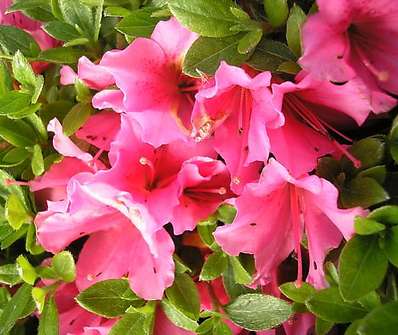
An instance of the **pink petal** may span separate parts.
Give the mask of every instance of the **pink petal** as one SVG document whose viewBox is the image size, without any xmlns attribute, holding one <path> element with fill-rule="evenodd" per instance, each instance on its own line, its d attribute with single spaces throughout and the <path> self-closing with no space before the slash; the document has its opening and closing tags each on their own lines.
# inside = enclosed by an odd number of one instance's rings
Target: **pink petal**
<svg viewBox="0 0 398 335">
<path fill-rule="evenodd" d="M 124 95 L 123 94 L 120 90 L 103 90 L 98 93 L 93 97 L 92 102 L 93 107 L 97 108 L 98 109 L 113 109 L 115 112 L 120 113 L 125 112 L 125 108 L 123 104 Z"/>
<path fill-rule="evenodd" d="M 61 85 L 73 85 L 78 78 L 78 76 L 74 70 L 69 66 L 62 66 L 61 70 L 60 71 L 60 81 Z"/>
</svg>

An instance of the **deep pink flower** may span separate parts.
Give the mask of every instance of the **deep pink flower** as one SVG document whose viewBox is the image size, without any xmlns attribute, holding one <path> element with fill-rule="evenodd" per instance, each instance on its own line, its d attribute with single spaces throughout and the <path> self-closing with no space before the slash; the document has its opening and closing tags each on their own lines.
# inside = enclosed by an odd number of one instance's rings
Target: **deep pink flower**
<svg viewBox="0 0 398 335">
<path fill-rule="evenodd" d="M 398 55 L 398 45 L 397 41 L 398 35 L 398 3 L 394 1 L 382 0 L 317 0 L 319 12 L 309 17 L 303 29 L 304 54 L 299 63 L 312 73 L 331 81 L 342 82 L 358 77 L 369 87 L 372 105 L 379 105 L 384 100 L 389 100 L 383 90 L 398 94 L 398 65 L 394 60 Z"/>
<path fill-rule="evenodd" d="M 361 81 L 353 80 L 343 85 L 338 86 L 326 81 L 321 81 L 303 71 L 296 76 L 296 83 L 288 81 L 272 84 L 273 100 L 273 108 L 282 112 L 286 121 L 282 127 L 268 130 L 271 147 L 271 151 L 280 162 L 295 176 L 299 176 L 312 170 L 316 167 L 318 158 L 334 151 L 342 152 L 349 155 L 343 146 L 333 139 L 332 135 L 341 139 L 348 139 L 337 129 L 346 129 L 350 127 L 355 127 L 355 123 L 362 125 L 372 110 L 376 113 L 388 111 L 395 103 L 393 98 L 390 105 L 380 106 L 377 111 L 372 107 L 367 98 L 368 91 L 366 86 Z"/>
<path fill-rule="evenodd" d="M 272 96 L 269 88 L 271 79 L 271 75 L 268 71 L 252 77 L 244 70 L 227 64 L 223 62 L 217 71 L 213 80 L 198 92 L 192 117 L 193 129 L 193 135 L 199 142 L 213 137 L 215 150 L 220 154 L 225 161 L 232 178 L 232 189 L 239 194 L 245 183 L 253 181 L 258 178 L 258 171 L 261 167 L 261 162 L 267 161 L 270 150 L 270 145 L 267 133 L 267 128 L 281 127 L 283 119 L 278 111 L 269 108 Z"/>
<path fill-rule="evenodd" d="M 343 238 L 349 239 L 353 233 L 353 218 L 366 212 L 360 208 L 342 209 L 337 208 L 338 190 L 329 182 L 316 176 L 307 176 L 296 179 L 277 161 L 271 159 L 269 163 L 264 169 L 258 183 L 248 184 L 240 197 L 236 200 L 237 216 L 232 224 L 224 226 L 218 228 L 215 234 L 216 239 L 224 251 L 232 255 L 238 255 L 240 252 L 254 254 L 257 272 L 257 279 L 268 282 L 273 271 L 294 249 L 297 253 L 299 260 L 298 282 L 302 279 L 301 251 L 300 246 L 304 231 L 307 237 L 310 262 L 310 268 L 307 280 L 318 287 L 325 286 L 323 266 L 324 259 L 329 249 L 337 247 Z"/>
<path fill-rule="evenodd" d="M 173 18 L 172 19 L 158 23 L 150 39 L 144 38 L 137 38 L 124 50 L 114 50 L 106 53 L 98 65 L 93 64 L 85 58 L 79 60 L 79 70 L 77 75 L 68 67 L 63 68 L 61 72 L 61 83 L 70 84 L 74 82 L 77 76 L 91 88 L 101 90 L 115 83 L 118 89 L 105 90 L 99 93 L 93 100 L 93 105 L 98 108 L 113 108 L 119 112 L 125 112 L 143 127 L 142 139 L 156 147 L 181 139 L 185 139 L 189 136 L 191 129 L 190 120 L 194 102 L 193 101 L 194 94 L 201 85 L 201 81 L 187 76 L 182 73 L 182 62 L 186 52 L 198 36 L 184 28 Z M 97 76 L 96 69 L 98 69 L 99 76 Z"/>
</svg>

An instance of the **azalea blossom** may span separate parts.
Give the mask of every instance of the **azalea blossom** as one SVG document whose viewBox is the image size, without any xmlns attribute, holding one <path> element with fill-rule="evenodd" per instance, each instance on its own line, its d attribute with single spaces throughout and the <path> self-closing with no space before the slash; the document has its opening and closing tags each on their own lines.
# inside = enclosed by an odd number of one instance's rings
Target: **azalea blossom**
<svg viewBox="0 0 398 335">
<path fill-rule="evenodd" d="M 355 122 L 359 125 L 363 124 L 372 110 L 376 113 L 385 112 L 395 106 L 395 100 L 391 99 L 390 104 L 381 106 L 376 109 L 371 105 L 367 97 L 368 91 L 367 87 L 359 80 L 353 80 L 343 85 L 335 85 L 329 82 L 320 80 L 302 70 L 296 77 L 296 83 L 288 81 L 283 82 L 277 78 L 272 86 L 272 108 L 282 112 L 285 120 L 282 127 L 268 130 L 272 154 L 295 176 L 299 176 L 312 170 L 316 167 L 318 158 L 336 151 L 347 155 L 356 165 L 360 164 L 335 138 L 339 138 L 349 143 L 353 141 L 343 134 L 341 130 L 355 128 Z"/>
<path fill-rule="evenodd" d="M 236 200 L 237 216 L 232 224 L 219 227 L 215 233 L 216 240 L 225 252 L 232 255 L 238 255 L 242 252 L 255 255 L 257 274 L 257 281 L 268 282 L 273 271 L 294 249 L 298 257 L 298 284 L 302 279 L 301 242 L 305 233 L 307 239 L 310 262 L 307 280 L 317 287 L 325 287 L 323 264 L 326 254 L 329 250 L 338 246 L 343 238 L 348 239 L 354 234 L 353 221 L 357 215 L 362 215 L 366 212 L 360 208 L 340 209 L 337 206 L 338 191 L 329 181 L 315 176 L 306 176 L 296 179 L 289 174 L 288 170 L 272 158 L 269 163 L 264 169 L 258 183 L 252 183 L 248 184 L 240 197 Z"/>
<path fill-rule="evenodd" d="M 307 70 L 314 74 L 331 81 L 338 82 L 344 82 L 359 77 L 370 90 L 372 105 L 379 105 L 390 99 L 383 91 L 398 94 L 398 66 L 393 59 L 398 56 L 398 46 L 396 40 L 398 36 L 398 23 L 396 19 L 398 15 L 398 5 L 395 1 L 381 0 L 371 0 L 367 1 L 355 0 L 316 0 L 320 11 L 309 17 L 303 29 L 303 37 L 304 53 L 299 62 Z"/>
<path fill-rule="evenodd" d="M 242 69 L 222 62 L 214 77 L 205 87 L 200 90 L 196 96 L 195 108 L 192 117 L 193 131 L 192 136 L 198 141 L 211 139 L 215 149 L 225 161 L 232 178 L 232 188 L 235 192 L 240 193 L 245 183 L 255 181 L 258 177 L 258 172 L 261 167 L 260 163 L 267 160 L 271 149 L 267 133 L 267 128 L 278 128 L 284 123 L 280 112 L 269 107 L 271 103 L 271 92 L 269 88 L 271 80 L 271 73 L 265 72 L 254 76 Z"/>
</svg>

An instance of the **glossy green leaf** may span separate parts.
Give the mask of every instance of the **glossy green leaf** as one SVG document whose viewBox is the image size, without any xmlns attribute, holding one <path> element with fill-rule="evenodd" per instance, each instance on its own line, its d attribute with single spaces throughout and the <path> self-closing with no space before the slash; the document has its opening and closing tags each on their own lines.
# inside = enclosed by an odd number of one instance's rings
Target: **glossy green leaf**
<svg viewBox="0 0 398 335">
<path fill-rule="evenodd" d="M 238 284 L 242 284 L 245 285 L 250 284 L 252 280 L 252 276 L 251 275 L 243 265 L 239 257 L 233 256 L 229 256 L 229 261 L 232 267 L 234 275 L 235 282 Z"/>
<path fill-rule="evenodd" d="M 147 323 L 147 317 L 143 314 L 135 312 L 137 313 L 132 313 L 124 315 L 112 328 L 109 335 L 134 335 L 138 334 L 147 335 L 152 335 L 150 327 Z"/>
<path fill-rule="evenodd" d="M 5 216 L 8 222 L 13 229 L 16 230 L 20 229 L 23 224 L 31 222 L 32 218 L 17 194 L 11 193 L 8 198 L 5 205 Z"/>
<path fill-rule="evenodd" d="M 202 281 L 206 281 L 213 280 L 221 276 L 223 272 L 227 269 L 228 263 L 228 258 L 223 252 L 219 251 L 212 254 L 208 256 L 208 257 L 202 268 L 202 270 L 200 274 L 200 280 Z"/>
<path fill-rule="evenodd" d="M 261 29 L 257 29 L 248 32 L 241 38 L 238 44 L 238 52 L 241 54 L 248 54 L 256 48 L 256 47 L 259 43 L 263 35 L 263 31 Z"/>
<path fill-rule="evenodd" d="M 90 116 L 94 111 L 91 105 L 80 103 L 72 108 L 65 117 L 63 121 L 63 130 L 66 135 L 69 136 L 73 134 L 87 121 Z"/>
<path fill-rule="evenodd" d="M 64 281 L 65 282 L 72 282 L 75 280 L 76 276 L 76 271 L 74 259 L 72 255 L 69 251 L 62 251 L 54 256 L 52 260 L 51 267 L 54 271 L 58 278 Z"/>
<path fill-rule="evenodd" d="M 231 303 L 224 307 L 226 313 L 232 321 L 239 326 L 248 330 L 256 331 L 270 329 L 279 325 L 288 319 L 292 314 L 292 309 L 291 305 L 284 301 L 275 297 L 261 294 L 246 294 L 240 296 Z"/>
<path fill-rule="evenodd" d="M 297 57 L 301 55 L 301 29 L 303 24 L 306 19 L 306 15 L 302 9 L 296 4 L 294 4 L 290 12 L 289 17 L 287 21 L 287 26 L 286 37 L 289 47 Z"/>
<path fill-rule="evenodd" d="M 152 10 L 144 9 L 140 9 L 131 12 L 131 14 L 125 17 L 117 24 L 115 28 L 120 32 L 131 36 L 138 37 L 149 37 L 152 33 L 157 23 L 161 20 L 158 19 L 160 18 L 152 17 Z"/>
<path fill-rule="evenodd" d="M 327 321 L 319 318 L 316 318 L 315 325 L 315 330 L 317 335 L 325 335 L 329 334 L 329 332 L 333 327 L 334 326 L 334 322 Z"/>
<path fill-rule="evenodd" d="M 176 274 L 175 280 L 173 284 L 170 288 L 166 289 L 166 295 L 170 303 L 172 304 L 184 314 L 193 320 L 197 320 L 199 317 L 200 309 L 200 305 L 199 294 L 196 285 L 190 276 L 185 273 L 180 274 Z"/>
<path fill-rule="evenodd" d="M 33 152 L 31 164 L 32 171 L 35 176 L 39 176 L 44 173 L 44 161 L 42 151 L 40 145 L 36 144 L 33 148 Z"/>
<path fill-rule="evenodd" d="M 242 19 L 236 17 L 230 9 L 237 6 L 235 4 L 232 0 L 209 0 L 205 1 L 201 0 L 169 0 L 168 3 L 170 9 L 173 15 L 185 26 L 192 31 L 197 33 L 202 36 L 211 37 L 222 37 L 234 35 L 237 31 L 230 30 L 231 28 L 242 23 Z"/>
<path fill-rule="evenodd" d="M 42 312 L 39 320 L 38 335 L 59 335 L 59 320 L 57 306 L 53 297 L 49 297 L 46 301 Z"/>
<path fill-rule="evenodd" d="M 20 276 L 25 282 L 33 286 L 37 278 L 37 274 L 35 270 L 35 269 L 26 258 L 22 255 L 20 255 L 17 259 L 16 261 L 17 265 L 17 269 Z"/>
<path fill-rule="evenodd" d="M 344 247 L 341 254 L 339 263 L 340 285 L 340 291 L 345 300 L 353 301 L 361 297 L 378 288 L 381 284 L 387 271 L 388 261 L 383 251 L 379 248 L 378 236 L 375 235 L 371 236 L 354 236 Z"/>
<path fill-rule="evenodd" d="M 355 226 L 355 230 L 357 234 L 364 235 L 370 235 L 375 234 L 384 230 L 385 230 L 386 227 L 382 224 L 369 218 L 358 217 L 354 219 Z"/>
<path fill-rule="evenodd" d="M 394 266 L 398 267 L 398 226 L 395 226 L 388 230 L 386 233 L 384 241 L 384 249 L 389 260 Z"/>
<path fill-rule="evenodd" d="M 51 21 L 46 24 L 43 28 L 48 34 L 55 38 L 59 40 L 66 41 L 68 41 L 81 37 L 80 33 L 76 30 L 74 26 L 64 22 L 56 21 Z"/>
<path fill-rule="evenodd" d="M 392 302 L 379 307 L 368 314 L 362 321 L 358 327 L 358 333 L 362 335 L 391 335 L 396 333 L 398 328 L 398 302 Z"/>
<path fill-rule="evenodd" d="M 221 38 L 199 37 L 193 44 L 184 58 L 183 69 L 184 73 L 194 77 L 200 77 L 201 73 L 210 74 L 214 74 L 222 61 L 226 61 L 229 65 L 241 65 L 250 55 L 240 54 L 237 49 L 239 42 L 243 35 L 238 33 L 237 35 Z"/>
<path fill-rule="evenodd" d="M 317 317 L 327 321 L 338 323 L 345 323 L 354 321 L 354 320 L 362 318 L 367 312 L 362 306 L 357 303 L 344 302 L 337 287 L 332 287 L 317 292 L 308 300 L 306 301 L 306 305 L 310 312 L 317 316 Z"/>
<path fill-rule="evenodd" d="M 222 204 L 217 210 L 217 214 L 216 212 L 217 218 L 218 220 L 224 223 L 228 224 L 232 223 L 236 215 L 237 211 L 235 207 L 229 204 Z"/>
<path fill-rule="evenodd" d="M 8 285 L 13 286 L 21 282 L 21 278 L 20 278 L 16 264 L 8 264 L 0 266 L 0 283 Z"/>
<path fill-rule="evenodd" d="M 8 68 L 5 62 L 0 60 L 0 96 L 1 96 L 9 92 L 13 89 L 12 83 L 12 79 L 9 72 Z"/>
<path fill-rule="evenodd" d="M 136 296 L 134 292 L 130 289 L 128 281 L 124 279 L 115 280 L 114 279 L 98 282 L 96 283 L 80 293 L 76 298 L 76 300 L 81 307 L 93 313 L 106 317 L 116 317 L 124 314 L 128 307 L 133 306 L 142 306 L 143 302 L 140 298 Z"/>
<path fill-rule="evenodd" d="M 41 61 L 54 63 L 61 64 L 75 64 L 81 56 L 85 55 L 81 50 L 74 48 L 70 46 L 65 46 L 63 47 L 53 48 L 41 51 L 37 58 L 37 59 Z"/>
<path fill-rule="evenodd" d="M 188 317 L 182 312 L 173 304 L 167 299 L 163 299 L 161 302 L 161 306 L 163 311 L 166 315 L 170 321 L 178 327 L 182 328 L 189 331 L 195 331 L 198 326 L 197 322 Z"/>
<path fill-rule="evenodd" d="M 264 0 L 264 7 L 268 20 L 273 27 L 279 27 L 285 24 L 286 20 L 288 19 L 289 13 L 289 7 L 287 1 L 288 0 Z"/>
<path fill-rule="evenodd" d="M 398 206 L 391 205 L 387 205 L 387 206 L 380 207 L 372 211 L 368 216 L 368 218 L 383 224 L 388 225 L 398 225 Z"/>
<path fill-rule="evenodd" d="M 260 71 L 278 71 L 279 67 L 286 62 L 291 61 L 295 63 L 296 57 L 288 47 L 287 45 L 280 42 L 263 38 L 257 46 L 253 54 L 248 62 L 251 66 Z"/>
<path fill-rule="evenodd" d="M 293 301 L 296 302 L 303 303 L 311 297 L 316 291 L 314 287 L 309 284 L 305 282 L 304 282 L 299 286 L 294 282 L 288 282 L 279 286 L 280 291 L 287 297 Z"/>
<path fill-rule="evenodd" d="M 30 105 L 31 97 L 29 94 L 23 93 L 16 91 L 10 91 L 10 92 L 4 94 L 4 95 L 0 96 L 0 115 L 11 115 L 15 114 L 19 112 Z"/>
<path fill-rule="evenodd" d="M 18 50 L 28 57 L 33 57 L 37 56 L 40 51 L 40 49 L 37 43 L 31 35 L 22 30 L 15 27 L 11 26 L 0 25 L 0 45 L 10 53 L 15 54 Z"/>
</svg>

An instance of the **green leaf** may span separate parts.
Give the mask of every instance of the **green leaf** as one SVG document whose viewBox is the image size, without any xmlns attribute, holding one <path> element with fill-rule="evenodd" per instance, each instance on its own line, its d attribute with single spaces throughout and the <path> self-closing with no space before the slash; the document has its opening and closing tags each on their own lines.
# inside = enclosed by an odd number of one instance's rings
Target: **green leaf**
<svg viewBox="0 0 398 335">
<path fill-rule="evenodd" d="M 205 263 L 204 264 L 200 274 L 200 280 L 203 281 L 208 281 L 213 280 L 221 276 L 223 272 L 227 269 L 228 263 L 228 258 L 223 252 L 219 251 L 208 256 Z"/>
<path fill-rule="evenodd" d="M 94 111 L 91 105 L 80 103 L 72 108 L 65 117 L 63 121 L 63 130 L 65 135 L 69 136 L 73 134 L 87 121 L 90 116 Z"/>
<path fill-rule="evenodd" d="M 238 32 L 230 29 L 237 25 L 242 24 L 242 19 L 236 17 L 230 9 L 236 7 L 235 3 L 230 0 L 209 0 L 205 1 L 201 0 L 170 0 L 167 2 L 172 13 L 177 19 L 179 21 L 190 30 L 206 37 L 222 37 L 234 35 Z"/>
<path fill-rule="evenodd" d="M 143 300 L 136 296 L 134 292 L 130 289 L 128 281 L 124 279 L 112 279 L 99 282 L 91 286 L 79 294 L 76 298 L 76 300 L 81 307 L 93 313 L 106 317 L 115 317 L 123 315 L 128 307 L 133 306 L 142 306 Z"/>
<path fill-rule="evenodd" d="M 217 210 L 217 219 L 222 222 L 228 224 L 232 223 L 236 215 L 237 211 L 235 207 L 231 205 L 227 204 L 222 204 Z"/>
<path fill-rule="evenodd" d="M 362 321 L 363 320 L 355 320 L 354 322 L 350 324 L 348 328 L 346 330 L 344 334 L 345 335 L 358 335 L 358 328 Z"/>
<path fill-rule="evenodd" d="M 233 256 L 229 256 L 228 258 L 233 270 L 235 282 L 238 284 L 243 284 L 245 285 L 251 283 L 252 279 L 251 275 L 245 268 L 242 264 L 239 258 L 240 257 Z"/>
<path fill-rule="evenodd" d="M 230 328 L 220 319 L 214 324 L 213 333 L 215 335 L 233 335 L 233 334 Z"/>
<path fill-rule="evenodd" d="M 263 38 L 257 46 L 255 51 L 251 57 L 248 61 L 248 64 L 254 68 L 260 71 L 278 71 L 279 67 L 284 63 L 288 61 L 294 62 L 296 59 L 295 55 L 292 52 L 286 45 L 280 42 Z"/>
<path fill-rule="evenodd" d="M 292 310 L 291 305 L 284 301 L 275 297 L 261 294 L 257 294 L 247 294 L 239 296 L 236 300 L 224 307 L 226 313 L 232 321 L 239 326 L 248 330 L 257 331 L 270 329 L 281 324 L 289 318 L 292 314 Z"/>
<path fill-rule="evenodd" d="M 289 13 L 289 7 L 287 1 L 288 0 L 264 0 L 264 7 L 268 20 L 273 27 L 279 27 L 285 24 L 286 20 L 288 19 Z"/>
<path fill-rule="evenodd" d="M 223 283 L 225 288 L 228 295 L 231 299 L 234 299 L 241 295 L 249 293 L 255 293 L 256 291 L 245 286 L 236 283 L 235 278 L 234 272 L 231 264 L 229 264 L 226 271 L 224 272 L 223 277 Z"/>
<path fill-rule="evenodd" d="M 0 94 L 1 96 L 9 92 L 13 89 L 12 83 L 12 79 L 8 70 L 8 68 L 5 62 L 1 61 L 0 62 Z"/>
<path fill-rule="evenodd" d="M 56 304 L 53 297 L 50 298 L 48 298 L 44 306 L 43 312 L 42 312 L 39 320 L 38 335 L 59 335 L 59 323 L 58 312 Z"/>
<path fill-rule="evenodd" d="M 41 51 L 37 58 L 37 59 L 41 61 L 54 63 L 61 64 L 75 64 L 81 56 L 85 55 L 82 51 L 77 49 L 70 46 L 69 47 L 63 46 L 65 47 L 53 48 Z"/>
<path fill-rule="evenodd" d="M 306 305 L 310 312 L 316 315 L 317 317 L 327 321 L 339 323 L 345 323 L 354 321 L 354 320 L 362 318 L 367 312 L 362 306 L 356 303 L 345 302 L 342 298 L 337 287 L 332 287 L 317 292 L 308 300 L 306 301 Z"/>
<path fill-rule="evenodd" d="M 384 305 L 374 310 L 367 315 L 362 321 L 358 327 L 358 333 L 362 335 L 391 335 L 396 333 L 398 328 L 398 318 L 396 317 L 398 313 L 398 302 L 393 302 Z"/>
<path fill-rule="evenodd" d="M 182 312 L 173 304 L 167 299 L 162 299 L 161 304 L 162 309 L 170 321 L 178 327 L 182 328 L 189 331 L 195 331 L 198 326 L 197 322 L 188 317 Z"/>
<path fill-rule="evenodd" d="M 311 297 L 316 291 L 313 286 L 305 282 L 302 283 L 300 287 L 297 286 L 295 282 L 288 282 L 279 286 L 280 291 L 287 297 L 293 301 L 296 302 L 303 303 Z"/>
<path fill-rule="evenodd" d="M 21 279 L 18 273 L 18 270 L 16 264 L 8 264 L 0 266 L 0 283 L 1 283 L 8 285 L 13 286 L 21 282 Z"/>
<path fill-rule="evenodd" d="M 386 179 L 387 175 L 387 169 L 385 165 L 379 165 L 360 171 L 357 176 L 360 177 L 369 177 L 375 179 L 379 184 L 383 185 Z"/>
<path fill-rule="evenodd" d="M 33 148 L 33 154 L 31 164 L 32 172 L 33 172 L 35 176 L 39 176 L 44 173 L 44 163 L 42 151 L 40 145 L 36 144 Z"/>
<path fill-rule="evenodd" d="M 43 28 L 48 34 L 55 38 L 59 40 L 65 41 L 69 41 L 81 37 L 80 33 L 76 30 L 74 26 L 64 22 L 56 21 L 51 21 L 46 24 Z"/>
<path fill-rule="evenodd" d="M 12 149 L 5 153 L 5 154 L 2 158 L 0 165 L 5 167 L 14 166 L 18 165 L 25 161 L 27 158 L 31 156 L 30 152 L 23 148 L 12 148 Z"/>
<path fill-rule="evenodd" d="M 33 104 L 36 103 L 41 93 L 44 84 L 44 80 L 42 76 L 36 76 L 31 66 L 27 60 L 21 52 L 17 51 L 13 58 L 12 65 L 13 73 L 16 80 L 21 83 L 23 91 L 29 92 L 32 96 L 31 100 Z"/>
<path fill-rule="evenodd" d="M 34 57 L 38 55 L 40 51 L 40 48 L 37 43 L 31 35 L 22 30 L 15 27 L 11 26 L 0 25 L 0 45 L 5 49 L 11 54 L 15 54 L 18 50 L 28 57 Z"/>
<path fill-rule="evenodd" d="M 66 23 L 81 29 L 85 36 L 91 39 L 94 39 L 94 21 L 93 14 L 90 8 L 77 0 L 58 0 L 59 9 Z"/>
<path fill-rule="evenodd" d="M 243 55 L 238 52 L 237 47 L 242 36 L 242 34 L 222 38 L 199 37 L 193 44 L 187 53 L 184 60 L 183 67 L 183 71 L 188 75 L 195 77 L 200 77 L 201 72 L 208 74 L 214 74 L 220 65 L 221 61 L 225 61 L 229 64 L 238 66 L 245 62 L 249 55 Z"/>
<path fill-rule="evenodd" d="M 109 335 L 134 335 L 138 334 L 147 335 L 151 335 L 152 333 L 147 321 L 147 316 L 141 313 L 133 313 L 127 314 L 114 325 L 110 331 Z"/>
<path fill-rule="evenodd" d="M 296 4 L 294 4 L 290 12 L 289 19 L 288 17 L 287 24 L 286 37 L 289 47 L 297 57 L 301 55 L 301 29 L 303 24 L 306 19 L 306 15 L 302 9 Z"/>
<path fill-rule="evenodd" d="M 341 202 L 345 208 L 350 208 L 354 207 L 359 206 L 366 208 L 370 207 L 388 200 L 390 198 L 388 194 L 380 184 L 375 180 L 371 178 L 365 177 L 357 177 L 344 186 L 343 190 L 341 194 Z"/>
<path fill-rule="evenodd" d="M 373 291 L 358 299 L 358 303 L 362 306 L 369 311 L 371 311 L 375 308 L 379 307 L 381 304 L 381 300 L 379 294 L 375 291 Z"/>
<path fill-rule="evenodd" d="M 241 54 L 248 54 L 255 49 L 255 48 L 259 43 L 263 35 L 263 31 L 260 29 L 255 29 L 257 30 L 250 31 L 244 35 L 244 37 L 240 39 L 238 46 L 238 52 Z"/>
<path fill-rule="evenodd" d="M 197 320 L 199 317 L 200 309 L 200 305 L 199 294 L 196 285 L 190 276 L 185 273 L 180 274 L 176 274 L 175 280 L 173 286 L 169 287 L 165 292 L 169 302 L 175 306 L 178 309 L 185 315 L 193 320 Z"/>
<path fill-rule="evenodd" d="M 199 335 L 212 335 L 213 328 L 215 321 L 215 319 L 213 318 L 208 318 L 200 324 L 198 328 L 196 329 L 196 333 Z"/>
<path fill-rule="evenodd" d="M 21 255 L 16 259 L 17 265 L 17 269 L 20 276 L 25 282 L 33 286 L 37 278 L 37 274 L 35 270 L 35 269 L 26 258 L 22 255 Z"/>
<path fill-rule="evenodd" d="M 8 222 L 13 229 L 16 230 L 20 229 L 23 224 L 31 222 L 32 218 L 29 213 L 20 199 L 17 194 L 11 193 L 8 198 L 5 205 L 5 216 Z"/>
<path fill-rule="evenodd" d="M 0 97 L 0 115 L 5 115 L 14 114 L 20 112 L 20 110 L 25 108 L 30 105 L 31 97 L 31 95 L 17 91 L 11 91 L 1 96 Z"/>
<path fill-rule="evenodd" d="M 29 105 L 21 109 L 18 112 L 10 113 L 6 116 L 11 119 L 18 119 L 31 117 L 33 114 L 39 111 L 42 105 L 41 103 L 35 103 L 37 104 Z"/>
<path fill-rule="evenodd" d="M 328 321 L 318 318 L 316 318 L 315 326 L 315 330 L 317 335 L 325 335 L 329 334 L 330 330 L 333 328 L 334 324 L 333 322 Z"/>
<path fill-rule="evenodd" d="M 32 288 L 29 284 L 25 284 L 20 287 L 15 295 L 8 302 L 4 307 L 1 315 L 0 316 L 0 335 L 8 335 L 18 319 L 22 317 L 26 312 L 27 310 L 31 309 L 32 304 L 34 309 L 34 303 L 31 294 Z"/>
<path fill-rule="evenodd" d="M 389 147 L 390 153 L 395 162 L 398 163 L 398 118 L 397 116 L 394 120 L 393 125 L 391 129 L 388 137 L 389 143 Z"/>
<path fill-rule="evenodd" d="M 127 9 L 122 7 L 113 6 L 111 7 L 107 7 L 104 12 L 104 16 L 109 17 L 126 17 L 130 15 L 131 13 L 131 11 Z"/>
<path fill-rule="evenodd" d="M 54 16 L 52 14 L 50 5 L 48 0 L 15 0 L 13 5 L 8 10 L 8 12 L 14 12 L 12 11 L 22 10 L 25 15 L 37 21 L 45 22 L 49 21 L 54 20 Z"/>
<path fill-rule="evenodd" d="M 102 20 L 103 16 L 104 6 L 104 0 L 98 0 L 94 10 L 94 34 L 93 39 L 94 41 L 98 41 L 100 33 Z"/>
<path fill-rule="evenodd" d="M 368 219 L 371 219 L 380 223 L 387 225 L 398 225 L 398 206 L 391 205 L 387 205 L 387 206 L 380 207 L 374 210 L 368 215 Z"/>
<path fill-rule="evenodd" d="M 398 226 L 395 226 L 388 230 L 386 233 L 384 241 L 384 249 L 390 262 L 396 267 L 398 267 Z"/>
<path fill-rule="evenodd" d="M 33 287 L 32 292 L 32 297 L 34 301 L 36 306 L 39 313 L 42 313 L 46 300 L 47 291 L 48 290 L 37 287 Z"/>
<path fill-rule="evenodd" d="M 75 280 L 76 276 L 76 271 L 74 259 L 72 255 L 69 251 L 64 251 L 57 254 L 53 257 L 51 267 L 54 271 L 58 278 L 64 281 L 65 282 L 72 282 Z"/>
<path fill-rule="evenodd" d="M 126 34 L 130 36 L 139 37 L 149 37 L 152 33 L 156 25 L 161 19 L 152 16 L 152 10 L 146 8 L 137 10 L 131 12 L 131 14 L 125 17 L 117 24 L 115 28 L 120 32 Z"/>
<path fill-rule="evenodd" d="M 375 221 L 371 219 L 360 217 L 356 217 L 354 221 L 355 223 L 355 230 L 357 234 L 364 235 L 370 235 L 375 234 L 384 230 L 385 230 L 385 226 L 376 221 Z"/>
<path fill-rule="evenodd" d="M 381 284 L 387 271 L 388 261 L 384 253 L 379 246 L 378 236 L 355 236 L 345 245 L 342 251 L 339 264 L 340 282 L 340 291 L 344 299 L 351 301 L 355 300 L 378 288 Z"/>
<path fill-rule="evenodd" d="M 213 234 L 215 231 L 217 227 L 216 223 L 216 219 L 212 216 L 207 220 L 199 222 L 198 227 L 197 225 L 197 230 L 202 241 L 213 250 L 219 250 L 219 247 L 216 245 L 215 240 Z"/>
</svg>

